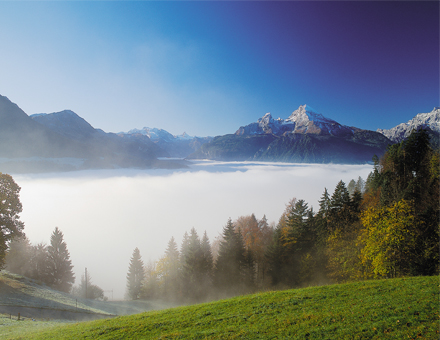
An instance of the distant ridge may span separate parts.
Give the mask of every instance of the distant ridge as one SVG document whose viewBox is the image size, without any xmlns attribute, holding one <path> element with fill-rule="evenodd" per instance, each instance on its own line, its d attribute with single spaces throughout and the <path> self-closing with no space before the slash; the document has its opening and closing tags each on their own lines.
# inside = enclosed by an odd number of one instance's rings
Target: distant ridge
<svg viewBox="0 0 440 340">
<path fill-rule="evenodd" d="M 430 113 L 420 113 L 412 119 L 389 130 L 372 131 L 343 125 L 323 115 L 307 105 L 301 105 L 286 118 L 274 119 L 268 112 L 257 121 L 238 128 L 235 133 L 214 137 L 192 137 L 185 134 L 175 136 L 163 129 L 146 127 L 118 133 L 107 133 L 90 125 L 87 121 L 70 110 L 51 113 L 40 113 L 29 116 L 7 98 L 0 95 L 0 172 L 32 172 L 65 171 L 101 168 L 121 168 L 134 167 L 141 168 L 162 167 L 173 168 L 186 166 L 183 162 L 165 163 L 157 158 L 206 159 L 228 161 L 264 161 L 281 162 L 336 163 L 349 164 L 370 162 L 374 155 L 381 156 L 389 145 L 407 138 L 413 129 L 423 128 L 427 130 L 434 147 L 439 147 L 440 123 L 440 107 L 435 107 Z"/>
<path fill-rule="evenodd" d="M 432 111 L 427 113 L 420 113 L 406 123 L 402 123 L 390 129 L 378 129 L 377 131 L 385 136 L 394 142 L 399 142 L 407 138 L 413 130 L 417 130 L 421 128 L 428 130 L 431 134 L 431 139 L 436 138 L 437 145 L 440 132 L 440 107 L 434 107 Z"/>
<path fill-rule="evenodd" d="M 37 114 L 30 117 L 14 103 L 4 96 L 0 96 L 0 171 L 12 173 L 47 172 L 69 171 L 87 169 L 118 168 L 136 167 L 141 168 L 161 167 L 172 168 L 184 167 L 182 163 L 160 161 L 156 158 L 168 154 L 149 139 L 131 139 L 111 133 L 106 133 L 99 129 L 95 129 L 82 118 L 72 111 L 68 110 L 49 114 Z"/>
<path fill-rule="evenodd" d="M 269 112 L 256 122 L 239 128 L 234 134 L 215 137 L 211 142 L 204 145 L 196 152 L 188 156 L 189 159 L 237 160 L 246 160 L 317 163 L 344 163 L 348 164 L 369 162 L 374 155 L 382 155 L 391 141 L 380 133 L 343 125 L 316 112 L 307 105 L 302 105 L 286 119 L 273 119 Z"/>
</svg>

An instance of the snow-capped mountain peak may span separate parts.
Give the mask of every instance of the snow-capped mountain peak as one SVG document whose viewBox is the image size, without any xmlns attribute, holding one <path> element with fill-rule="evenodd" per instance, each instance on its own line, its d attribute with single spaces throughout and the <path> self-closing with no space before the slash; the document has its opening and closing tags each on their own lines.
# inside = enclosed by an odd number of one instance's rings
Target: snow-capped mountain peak
<svg viewBox="0 0 440 340">
<path fill-rule="evenodd" d="M 174 139 L 175 137 L 171 134 L 165 130 L 161 129 L 145 127 L 141 129 L 134 129 L 122 134 L 133 135 L 140 134 L 148 137 L 152 140 L 156 140 L 160 139 L 167 140 L 169 141 Z"/>
<path fill-rule="evenodd" d="M 237 130 L 236 134 L 240 135 L 247 134 L 265 134 L 269 133 L 279 135 L 287 133 L 302 133 L 311 134 L 334 135 L 343 135 L 352 134 L 352 129 L 342 125 L 331 119 L 325 117 L 307 105 L 301 105 L 285 120 L 280 118 L 276 120 L 273 119 L 270 113 L 267 113 L 255 123 L 252 123 Z"/>
<path fill-rule="evenodd" d="M 182 140 L 190 140 L 194 138 L 193 136 L 190 136 L 185 132 L 182 133 L 184 134 L 178 135 L 173 136 L 177 139 Z"/>
<path fill-rule="evenodd" d="M 378 132 L 384 135 L 394 142 L 399 142 L 406 138 L 410 135 L 412 131 L 421 128 L 428 128 L 435 132 L 440 133 L 440 107 L 434 107 L 432 111 L 427 113 L 420 113 L 406 123 L 402 123 L 390 129 L 377 129 L 377 133 Z"/>
<path fill-rule="evenodd" d="M 318 113 L 308 105 L 302 105 L 289 116 L 286 120 L 286 122 L 293 122 L 297 124 L 306 124 L 310 122 L 320 123 L 325 124 L 338 124 L 337 122 L 331 119 L 324 117 L 322 114 Z"/>
<path fill-rule="evenodd" d="M 122 132 L 119 134 L 133 135 L 140 134 L 148 137 L 152 140 L 158 140 L 160 139 L 165 141 L 182 140 L 190 140 L 194 138 L 193 136 L 189 136 L 186 132 L 182 132 L 184 133 L 180 135 L 173 135 L 167 131 L 163 129 L 145 127 L 141 129 L 132 129 L 125 133 L 126 132 Z"/>
</svg>

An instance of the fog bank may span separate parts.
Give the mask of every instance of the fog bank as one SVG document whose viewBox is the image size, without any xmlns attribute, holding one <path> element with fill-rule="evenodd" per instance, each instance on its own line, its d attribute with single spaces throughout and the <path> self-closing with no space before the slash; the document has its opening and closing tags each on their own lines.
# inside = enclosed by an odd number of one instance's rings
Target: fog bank
<svg viewBox="0 0 440 340">
<path fill-rule="evenodd" d="M 94 283 L 106 291 L 113 290 L 114 299 L 123 298 L 129 261 L 135 247 L 139 247 L 144 263 L 162 257 L 170 237 L 175 237 L 179 247 L 184 233 L 194 227 L 201 237 L 205 229 L 211 241 L 221 232 L 229 217 L 234 220 L 240 216 L 254 213 L 258 219 L 266 215 L 269 222 L 277 222 L 289 200 L 294 197 L 304 200 L 316 210 L 325 186 L 331 195 L 338 181 L 347 182 L 360 176 L 365 180 L 372 169 L 372 165 L 340 165 L 292 164 L 198 161 L 188 169 L 176 171 L 166 170 L 136 170 L 130 169 L 108 170 L 94 170 L 52 174 L 12 175 L 21 188 L 20 196 L 23 207 L 21 218 L 25 225 L 25 233 L 33 244 L 41 242 L 49 243 L 51 232 L 58 226 L 64 234 L 78 283 L 86 266 Z M 111 298 L 111 293 L 105 294 Z"/>
</svg>

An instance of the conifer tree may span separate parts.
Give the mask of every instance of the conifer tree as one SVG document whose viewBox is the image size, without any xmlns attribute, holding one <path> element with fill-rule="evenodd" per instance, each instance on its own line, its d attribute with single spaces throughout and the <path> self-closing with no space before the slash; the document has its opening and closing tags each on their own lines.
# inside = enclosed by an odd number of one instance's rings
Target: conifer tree
<svg viewBox="0 0 440 340">
<path fill-rule="evenodd" d="M 129 269 L 126 277 L 127 279 L 127 296 L 132 300 L 139 299 L 141 291 L 144 278 L 144 265 L 140 253 L 139 249 L 136 247 L 133 252 L 132 256 L 130 260 Z"/>
<path fill-rule="evenodd" d="M 53 288 L 65 292 L 70 292 L 72 286 L 75 280 L 75 277 L 73 273 L 73 266 L 70 259 L 70 255 L 66 244 L 63 240 L 64 236 L 57 226 L 51 236 L 50 244 L 47 248 L 49 269 L 50 271 L 50 280 L 49 285 Z"/>
<path fill-rule="evenodd" d="M 163 298 L 171 300 L 177 300 L 180 293 L 180 281 L 179 279 L 180 273 L 179 252 L 174 237 L 172 237 L 169 242 L 163 260 L 163 271 L 162 275 L 163 281 Z"/>
<path fill-rule="evenodd" d="M 226 226 L 223 229 L 223 239 L 220 244 L 218 257 L 216 262 L 215 277 L 215 284 L 216 288 L 222 290 L 228 294 L 234 294 L 241 291 L 243 279 L 243 274 L 242 272 L 244 264 L 244 247 L 242 239 L 235 229 L 231 219 L 229 219 Z"/>
<path fill-rule="evenodd" d="M 272 286 L 277 286 L 283 284 L 286 280 L 286 248 L 284 247 L 282 233 L 282 228 L 279 224 L 275 229 L 273 235 L 272 243 L 268 248 L 265 255 L 267 259 L 268 265 L 268 274 L 271 280 Z"/>
<path fill-rule="evenodd" d="M 188 239 L 188 244 L 184 256 L 183 261 L 182 274 L 183 296 L 190 299 L 194 300 L 198 300 L 200 297 L 200 291 L 198 286 L 201 281 L 201 275 L 202 253 L 200 240 L 196 231 L 195 228 L 192 228 Z"/>
<path fill-rule="evenodd" d="M 179 257 L 180 261 L 180 265 L 183 269 L 184 264 L 185 266 L 185 261 L 187 254 L 189 246 L 189 242 L 190 242 L 188 233 L 186 231 L 183 236 L 182 242 L 180 250 L 180 255 Z"/>
<path fill-rule="evenodd" d="M 351 204 L 351 200 L 350 195 L 344 183 L 341 179 L 338 183 L 332 196 L 331 195 L 329 210 L 329 226 L 331 230 L 343 230 L 350 225 L 353 221 L 354 216 L 352 214 Z"/>
<path fill-rule="evenodd" d="M 50 286 L 51 282 L 52 273 L 48 251 L 48 247 L 43 243 L 39 243 L 39 244 L 31 246 L 31 253 L 30 266 L 31 268 L 29 277 L 42 282 Z"/>
<path fill-rule="evenodd" d="M 273 239 L 274 229 L 273 227 L 269 226 L 265 214 L 259 222 L 259 228 L 261 232 L 262 244 L 262 250 L 257 261 L 256 276 L 257 274 L 257 284 L 261 288 L 268 286 L 267 274 L 268 270 L 268 258 L 266 255 L 271 244 Z"/>
<path fill-rule="evenodd" d="M 210 242 L 205 230 L 201 243 L 201 251 L 202 257 L 201 262 L 202 260 L 201 267 L 201 280 L 202 290 L 207 293 L 210 288 L 212 284 L 213 266 L 213 257 Z"/>
<path fill-rule="evenodd" d="M 318 203 L 319 203 L 319 210 L 317 214 L 317 223 L 318 233 L 321 237 L 325 237 L 328 230 L 328 223 L 330 208 L 330 202 L 331 204 L 330 196 L 328 192 L 327 188 L 324 188 L 324 192 L 321 197 L 321 198 Z"/>
</svg>

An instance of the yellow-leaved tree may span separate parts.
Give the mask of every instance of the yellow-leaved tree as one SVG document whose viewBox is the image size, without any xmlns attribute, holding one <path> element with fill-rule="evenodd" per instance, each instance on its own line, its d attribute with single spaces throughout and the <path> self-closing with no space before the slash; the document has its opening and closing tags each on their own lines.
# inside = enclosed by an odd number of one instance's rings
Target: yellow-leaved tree
<svg viewBox="0 0 440 340">
<path fill-rule="evenodd" d="M 415 219 L 412 206 L 407 200 L 401 200 L 388 207 L 384 207 L 378 208 L 372 207 L 363 212 L 361 216 L 361 221 L 365 228 L 360 240 L 364 245 L 362 252 L 362 262 L 370 268 L 374 277 L 395 277 L 407 275 L 411 272 L 411 265 L 415 251 L 418 226 L 419 222 Z"/>
</svg>

